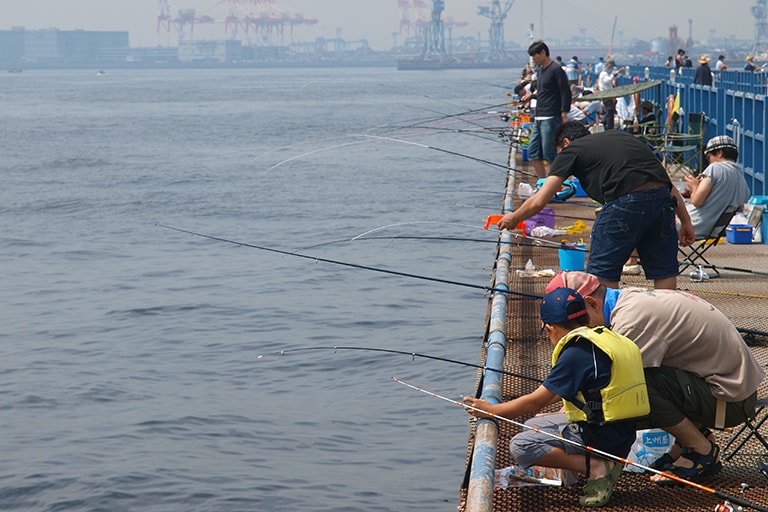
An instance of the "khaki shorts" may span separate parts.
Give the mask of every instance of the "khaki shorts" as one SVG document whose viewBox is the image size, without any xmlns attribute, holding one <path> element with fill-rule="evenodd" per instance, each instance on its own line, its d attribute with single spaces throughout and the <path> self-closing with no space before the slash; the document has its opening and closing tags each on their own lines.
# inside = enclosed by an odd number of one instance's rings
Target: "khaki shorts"
<svg viewBox="0 0 768 512">
<path fill-rule="evenodd" d="M 651 411 L 650 415 L 639 423 L 638 428 L 664 428 L 678 424 L 686 417 L 698 425 L 714 427 L 717 402 L 711 391 L 710 387 L 704 379 L 683 370 L 663 366 L 656 368 L 644 368 Z M 737 402 L 728 402 L 726 408 L 725 427 L 731 427 L 742 424 L 747 418 L 753 418 L 755 413 L 756 392 L 744 400 Z"/>
</svg>

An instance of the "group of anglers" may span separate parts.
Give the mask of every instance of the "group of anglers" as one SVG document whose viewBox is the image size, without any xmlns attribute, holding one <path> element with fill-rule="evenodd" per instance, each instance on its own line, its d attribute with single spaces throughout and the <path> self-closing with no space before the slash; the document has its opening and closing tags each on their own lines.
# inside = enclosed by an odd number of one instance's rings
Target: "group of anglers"
<svg viewBox="0 0 768 512">
<path fill-rule="evenodd" d="M 552 370 L 534 392 L 497 405 L 475 397 L 464 397 L 468 412 L 474 416 L 515 418 L 538 412 L 562 399 L 564 413 L 540 414 L 525 422 L 531 429 L 520 432 L 510 441 L 510 453 L 516 464 L 525 467 L 535 465 L 566 470 L 564 483 L 575 483 L 580 473 L 588 478 L 579 504 L 596 508 L 607 504 L 624 465 L 616 460 L 596 459 L 576 444 L 583 444 L 622 459 L 628 456 L 639 429 L 662 428 L 677 439 L 671 451 L 652 463 L 651 467 L 678 478 L 655 474 L 650 478 L 658 485 L 679 485 L 679 479 L 696 482 L 721 470 L 720 450 L 710 429 L 721 429 L 735 426 L 754 416 L 757 389 L 766 374 L 730 320 L 713 305 L 694 295 L 674 290 L 627 287 L 620 289 L 605 286 L 594 275 L 584 272 L 560 272 L 548 285 L 540 307 L 542 327 L 553 344 Z"/>
<path fill-rule="evenodd" d="M 468 412 L 474 416 L 515 418 L 535 413 L 562 399 L 564 413 L 534 416 L 510 443 L 511 456 L 520 467 L 535 465 L 558 468 L 587 476 L 581 506 L 596 507 L 606 505 L 624 465 L 614 460 L 594 460 L 590 453 L 560 438 L 573 439 L 619 458 L 625 458 L 636 440 L 636 429 L 662 428 L 677 439 L 671 451 L 654 462 L 651 467 L 675 478 L 656 473 L 650 478 L 659 485 L 676 485 L 682 479 L 693 483 L 720 470 L 720 449 L 711 430 L 735 426 L 754 416 L 757 390 L 766 374 L 728 317 L 700 297 L 676 290 L 678 270 L 677 246 L 690 244 L 704 232 L 725 203 L 743 204 L 750 194 L 735 162 L 738 153 L 734 141 L 726 136 L 714 137 L 704 152 L 710 165 L 700 176 L 689 181 L 697 204 L 687 206 L 658 158 L 641 139 L 618 129 L 592 134 L 580 123 L 566 122 L 567 94 L 560 95 L 564 103 L 557 105 L 557 88 L 566 80 L 561 69 L 550 60 L 548 47 L 539 40 L 528 49 L 545 83 L 537 88 L 545 100 L 543 116 L 537 111 L 532 124 L 540 144 L 539 159 L 547 143 L 552 145 L 551 169 L 539 190 L 517 209 L 506 214 L 498 224 L 500 229 L 512 229 L 544 208 L 569 176 L 576 176 L 587 194 L 602 205 L 593 227 L 587 272 L 561 272 L 550 282 L 540 307 L 542 326 L 554 346 L 551 371 L 538 389 L 526 395 L 497 405 L 471 396 L 463 399 Z M 618 288 L 624 264 L 636 250 L 647 279 L 654 280 L 654 288 Z M 716 207 L 697 211 L 707 202 Z"/>
</svg>

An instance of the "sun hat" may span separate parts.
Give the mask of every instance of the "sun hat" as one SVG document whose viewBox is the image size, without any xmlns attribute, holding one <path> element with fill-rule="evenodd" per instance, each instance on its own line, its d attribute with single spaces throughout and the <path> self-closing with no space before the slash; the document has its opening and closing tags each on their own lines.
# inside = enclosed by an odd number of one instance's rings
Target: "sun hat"
<svg viewBox="0 0 768 512">
<path fill-rule="evenodd" d="M 584 300 L 580 294 L 574 290 L 569 288 L 557 288 L 551 292 L 547 293 L 540 304 L 540 309 L 541 319 L 543 323 L 552 325 L 561 324 L 587 314 L 586 306 Z"/>
<path fill-rule="evenodd" d="M 594 275 L 578 271 L 560 271 L 548 284 L 545 291 L 547 293 L 559 288 L 568 288 L 576 290 L 582 296 L 588 296 L 595 292 L 600 285 L 599 281 Z"/>
<path fill-rule="evenodd" d="M 707 55 L 703 55 L 698 58 L 698 62 L 702 64 L 704 64 L 708 63 L 710 59 L 709 58 Z"/>
<path fill-rule="evenodd" d="M 725 135 L 720 135 L 712 138 L 708 141 L 704 150 L 704 155 L 718 150 L 729 148 L 738 151 L 738 148 L 733 138 L 729 136 Z"/>
</svg>

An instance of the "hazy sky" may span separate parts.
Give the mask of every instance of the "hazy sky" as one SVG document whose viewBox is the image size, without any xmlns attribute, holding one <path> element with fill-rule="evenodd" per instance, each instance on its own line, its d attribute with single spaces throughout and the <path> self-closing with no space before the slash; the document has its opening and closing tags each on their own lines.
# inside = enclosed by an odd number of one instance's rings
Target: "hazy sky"
<svg viewBox="0 0 768 512">
<path fill-rule="evenodd" d="M 608 44 L 616 18 L 616 42 L 622 33 L 627 37 L 648 40 L 658 37 L 667 38 L 670 25 L 677 25 L 679 37 L 683 39 L 689 37 L 689 19 L 693 20 L 693 38 L 698 41 L 706 41 L 715 31 L 718 36 L 730 36 L 746 40 L 753 40 L 754 21 L 749 10 L 756 0 L 736 0 L 729 2 L 710 0 L 648 0 L 638 1 L 616 0 L 517 0 L 509 13 L 505 27 L 506 39 L 527 46 L 527 29 L 532 22 L 537 36 L 541 35 L 542 5 L 544 38 L 577 36 L 582 28 L 588 35 Z M 157 28 L 158 0 L 0 0 L 0 28 L 5 29 L 19 25 L 31 29 L 46 28 L 129 31 L 131 46 L 150 46 L 158 43 Z M 367 39 L 374 49 L 387 49 L 392 46 L 394 32 L 398 32 L 400 24 L 399 0 L 237 0 L 242 4 L 277 4 L 279 10 L 293 9 L 319 21 L 317 25 L 295 27 L 294 41 L 311 41 L 318 37 L 333 38 L 340 27 L 342 39 L 351 40 Z M 454 29 L 453 36 L 481 34 L 486 39 L 490 20 L 477 14 L 478 5 L 490 5 L 490 0 L 445 0 L 445 15 L 468 23 L 467 27 Z M 226 13 L 226 0 L 168 0 L 173 15 L 183 8 L 195 8 L 198 14 L 207 14 L 221 20 Z M 196 39 L 224 39 L 224 24 L 195 27 Z M 164 35 L 160 42 L 167 45 L 169 37 Z M 430 7 L 431 0 L 422 0 Z M 169 41 L 175 41 L 175 33 Z"/>
</svg>

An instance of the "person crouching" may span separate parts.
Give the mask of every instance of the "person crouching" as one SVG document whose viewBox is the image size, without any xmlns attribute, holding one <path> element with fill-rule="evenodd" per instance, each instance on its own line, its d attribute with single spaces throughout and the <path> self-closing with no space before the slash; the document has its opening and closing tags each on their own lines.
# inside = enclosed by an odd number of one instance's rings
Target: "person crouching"
<svg viewBox="0 0 768 512">
<path fill-rule="evenodd" d="M 535 465 L 572 471 L 587 476 L 587 481 L 579 504 L 588 507 L 602 507 L 610 500 L 613 488 L 623 469 L 622 463 L 600 458 L 583 448 L 563 440 L 560 436 L 573 442 L 622 458 L 628 455 L 636 436 L 636 420 L 647 415 L 650 411 L 640 351 L 632 341 L 604 327 L 587 327 L 589 318 L 584 300 L 574 289 L 559 288 L 545 295 L 540 307 L 542 328 L 554 346 L 551 372 L 534 392 L 506 402 L 495 404 L 472 397 L 463 398 L 468 413 L 476 417 L 489 417 L 495 415 L 512 419 L 538 412 L 561 399 L 566 412 L 538 415 L 524 423 L 531 429 L 525 429 L 510 440 L 510 454 L 517 464 L 525 468 Z"/>
</svg>

